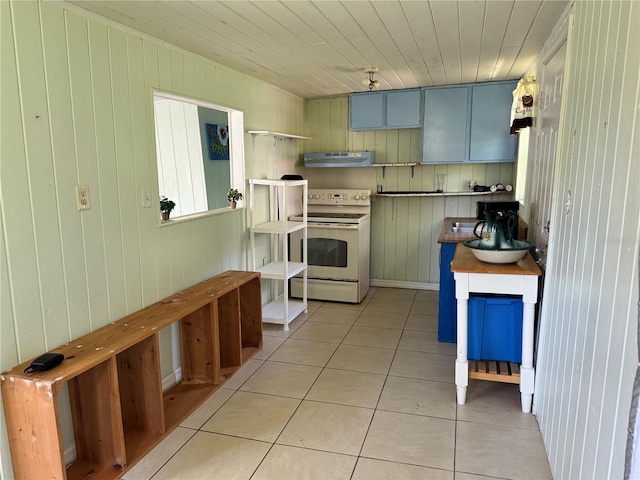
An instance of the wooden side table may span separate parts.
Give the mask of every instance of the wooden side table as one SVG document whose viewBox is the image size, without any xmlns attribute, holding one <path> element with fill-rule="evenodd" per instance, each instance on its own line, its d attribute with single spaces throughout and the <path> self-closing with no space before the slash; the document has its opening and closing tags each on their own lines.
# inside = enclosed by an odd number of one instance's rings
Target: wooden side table
<svg viewBox="0 0 640 480">
<path fill-rule="evenodd" d="M 457 306 L 457 355 L 455 367 L 455 380 L 457 392 L 457 402 L 461 405 L 465 403 L 469 376 L 467 352 L 468 348 L 468 301 L 470 293 L 521 295 L 523 302 L 522 361 L 520 368 L 520 385 L 522 412 L 531 413 L 535 374 L 533 362 L 534 326 L 535 306 L 537 302 L 538 282 L 541 271 L 529 252 L 518 263 L 501 265 L 485 263 L 475 258 L 471 250 L 462 244 L 458 244 L 451 265 L 451 270 L 454 274 Z M 502 381 L 497 376 L 495 380 Z"/>
</svg>

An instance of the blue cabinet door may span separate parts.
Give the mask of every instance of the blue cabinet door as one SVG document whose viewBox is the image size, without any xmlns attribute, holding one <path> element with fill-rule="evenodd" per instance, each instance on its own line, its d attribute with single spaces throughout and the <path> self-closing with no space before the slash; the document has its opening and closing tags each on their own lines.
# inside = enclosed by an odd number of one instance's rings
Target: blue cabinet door
<svg viewBox="0 0 640 480">
<path fill-rule="evenodd" d="M 374 92 L 355 94 L 350 95 L 350 129 L 355 131 L 360 130 L 415 128 L 420 128 L 420 97 L 421 93 L 418 89 L 383 92 Z"/>
<path fill-rule="evenodd" d="M 470 90 L 466 87 L 459 87 L 428 89 L 424 91 L 423 147 L 423 154 L 422 163 L 454 163 L 468 161 L 469 153 L 469 127 L 468 114 L 470 98 Z"/>
<path fill-rule="evenodd" d="M 403 90 L 401 91 L 386 92 L 386 120 L 385 125 L 387 129 L 404 128 L 418 128 L 420 125 L 420 90 Z"/>
<path fill-rule="evenodd" d="M 473 162 L 504 162 L 515 161 L 516 137 L 510 135 L 510 116 L 512 100 L 512 92 L 515 88 L 515 83 L 502 83 L 472 86 L 471 129 L 469 160 Z"/>
<path fill-rule="evenodd" d="M 457 244 L 455 243 L 441 243 L 440 260 L 440 274 L 439 297 L 438 324 L 438 341 L 441 342 L 457 343 L 457 322 L 456 318 L 457 310 L 457 304 L 455 296 L 455 283 L 453 274 L 449 268 L 454 256 Z"/>
<path fill-rule="evenodd" d="M 371 92 L 360 94 L 352 94 L 350 97 L 350 130 L 361 130 L 380 129 L 384 127 L 384 97 L 383 92 Z"/>
</svg>

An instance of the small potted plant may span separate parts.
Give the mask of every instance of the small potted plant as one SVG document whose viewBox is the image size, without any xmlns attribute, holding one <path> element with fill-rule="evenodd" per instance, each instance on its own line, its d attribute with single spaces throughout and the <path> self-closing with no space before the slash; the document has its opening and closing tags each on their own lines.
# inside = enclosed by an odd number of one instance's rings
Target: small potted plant
<svg viewBox="0 0 640 480">
<path fill-rule="evenodd" d="M 160 208 L 162 220 L 165 221 L 169 220 L 170 215 L 171 211 L 175 208 L 176 204 L 165 196 L 160 196 Z"/>
<path fill-rule="evenodd" d="M 236 189 L 231 188 L 228 192 L 227 197 L 227 198 L 230 203 L 231 208 L 236 208 L 237 203 L 238 201 L 243 199 L 243 195 Z"/>
</svg>

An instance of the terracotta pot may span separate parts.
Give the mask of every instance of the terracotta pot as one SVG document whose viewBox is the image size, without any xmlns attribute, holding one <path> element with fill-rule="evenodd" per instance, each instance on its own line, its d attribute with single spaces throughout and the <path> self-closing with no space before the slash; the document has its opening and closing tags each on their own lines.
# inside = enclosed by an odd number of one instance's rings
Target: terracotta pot
<svg viewBox="0 0 640 480">
<path fill-rule="evenodd" d="M 235 204 L 237 203 L 233 201 L 231 202 L 230 203 L 230 207 L 233 209 L 235 209 L 237 204 Z"/>
<path fill-rule="evenodd" d="M 162 220 L 164 221 L 169 220 L 170 214 L 169 212 L 162 212 L 161 215 Z"/>
</svg>

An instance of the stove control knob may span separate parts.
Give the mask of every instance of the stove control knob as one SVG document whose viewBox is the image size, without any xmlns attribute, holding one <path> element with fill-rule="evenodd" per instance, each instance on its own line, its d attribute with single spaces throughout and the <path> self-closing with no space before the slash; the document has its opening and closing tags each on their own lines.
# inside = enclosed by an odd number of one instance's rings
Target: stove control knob
<svg viewBox="0 0 640 480">
<path fill-rule="evenodd" d="M 316 194 L 318 193 L 314 194 L 314 199 L 320 199 L 320 194 Z"/>
<path fill-rule="evenodd" d="M 364 193 L 361 196 L 361 200 L 365 201 L 366 199 L 367 201 L 367 195 L 368 194 Z"/>
<path fill-rule="evenodd" d="M 308 194 L 308 199 L 313 199 L 314 197 L 315 196 L 311 193 Z"/>
<path fill-rule="evenodd" d="M 361 196 L 360 198 L 360 194 L 356 194 L 354 198 L 356 200 L 360 200 Z"/>
</svg>

